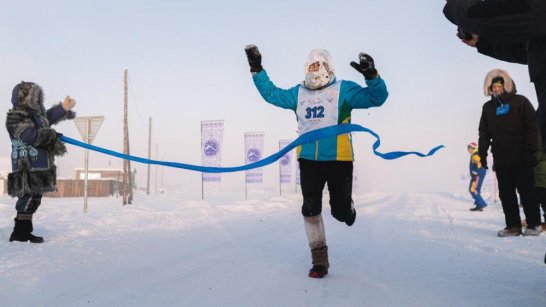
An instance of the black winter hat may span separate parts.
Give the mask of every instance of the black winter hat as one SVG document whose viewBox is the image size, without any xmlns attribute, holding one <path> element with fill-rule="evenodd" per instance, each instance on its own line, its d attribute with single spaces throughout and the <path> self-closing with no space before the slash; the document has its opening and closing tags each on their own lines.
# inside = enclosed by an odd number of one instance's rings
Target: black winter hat
<svg viewBox="0 0 546 307">
<path fill-rule="evenodd" d="M 503 86 L 504 88 L 504 78 L 499 76 L 500 77 L 497 77 L 493 78 L 490 86 L 491 87 L 495 84 L 499 84 Z"/>
</svg>

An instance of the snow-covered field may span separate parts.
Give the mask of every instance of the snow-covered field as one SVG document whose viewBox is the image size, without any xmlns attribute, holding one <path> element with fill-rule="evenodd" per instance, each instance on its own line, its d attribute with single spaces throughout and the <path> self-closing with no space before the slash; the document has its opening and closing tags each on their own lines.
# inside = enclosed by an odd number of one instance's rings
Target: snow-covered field
<svg viewBox="0 0 546 307">
<path fill-rule="evenodd" d="M 498 238 L 495 233 L 505 225 L 499 202 L 490 204 L 484 212 L 470 212 L 471 202 L 469 196 L 444 193 L 398 194 L 367 192 L 354 195 L 358 218 L 352 228 L 333 220 L 325 197 L 324 219 L 330 254 L 330 273 L 322 280 L 307 278 L 310 260 L 300 209 L 301 197 L 298 193 L 276 196 L 271 193 L 256 196 L 246 201 L 239 198 L 240 194 L 218 193 L 203 201 L 188 195 L 170 192 L 156 195 L 136 195 L 134 204 L 122 207 L 120 198 L 90 198 L 88 214 L 83 212 L 82 199 L 45 199 L 35 218 L 35 234 L 45 236 L 45 244 L 9 243 L 8 239 L 13 227 L 14 200 L 0 196 L 0 306 L 7 306 L 546 306 L 546 266 L 543 262 L 546 236 L 532 237 Z"/>
</svg>

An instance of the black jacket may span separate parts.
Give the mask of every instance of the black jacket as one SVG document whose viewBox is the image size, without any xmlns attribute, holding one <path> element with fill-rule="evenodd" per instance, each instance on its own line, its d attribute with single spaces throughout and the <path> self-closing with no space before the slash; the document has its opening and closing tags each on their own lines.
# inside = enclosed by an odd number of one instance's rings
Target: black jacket
<svg viewBox="0 0 546 307">
<path fill-rule="evenodd" d="M 528 65 L 529 72 L 531 81 L 535 82 L 546 75 L 546 0 L 448 0 L 444 8 L 444 14 L 454 24 L 469 32 L 479 35 L 479 40 L 477 46 L 478 52 L 503 61 Z"/>
<path fill-rule="evenodd" d="M 469 32 L 477 34 L 481 37 L 497 42 L 514 43 L 528 42 L 537 39 L 542 39 L 546 37 L 546 1 L 542 0 L 448 0 L 443 11 L 446 18 L 456 25 Z"/>
<path fill-rule="evenodd" d="M 494 164 L 495 168 L 499 169 L 513 167 L 533 167 L 537 164 L 536 155 L 538 148 L 539 133 L 534 108 L 527 98 L 517 94 L 513 82 L 509 77 L 507 73 L 501 70 L 493 70 L 488 75 L 485 82 L 486 93 L 491 94 L 487 89 L 490 84 L 492 79 L 499 76 L 505 78 L 505 88 L 509 89 L 498 98 L 493 97 L 483 105 L 481 118 L 479 125 L 479 153 L 482 163 L 486 163 L 487 153 L 490 147 L 493 155 Z M 509 110 L 507 114 L 497 115 L 497 108 L 502 105 L 509 105 Z"/>
</svg>

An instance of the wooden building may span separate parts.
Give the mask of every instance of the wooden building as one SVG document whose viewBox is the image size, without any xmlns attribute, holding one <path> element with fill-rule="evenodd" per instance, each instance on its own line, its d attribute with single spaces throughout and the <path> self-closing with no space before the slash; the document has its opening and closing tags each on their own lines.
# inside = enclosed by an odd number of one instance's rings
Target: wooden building
<svg viewBox="0 0 546 307">
<path fill-rule="evenodd" d="M 123 176 L 123 170 L 111 169 L 88 169 L 88 197 L 103 197 L 118 196 L 122 194 L 123 190 L 123 186 L 122 182 Z M 85 174 L 83 169 L 75 169 L 75 179 L 57 179 L 57 192 L 49 192 L 44 195 L 46 197 L 84 197 L 84 179 Z"/>
</svg>

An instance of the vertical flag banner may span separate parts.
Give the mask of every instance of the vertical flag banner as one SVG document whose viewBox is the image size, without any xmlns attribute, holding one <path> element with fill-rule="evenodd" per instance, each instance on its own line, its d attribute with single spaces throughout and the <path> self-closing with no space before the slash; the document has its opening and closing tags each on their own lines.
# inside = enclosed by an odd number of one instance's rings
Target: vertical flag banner
<svg viewBox="0 0 546 307">
<path fill-rule="evenodd" d="M 264 132 L 245 132 L 244 136 L 245 138 L 245 164 L 253 163 L 262 159 L 263 155 L 264 145 Z M 263 183 L 263 168 L 254 168 L 256 169 L 247 170 L 245 173 L 246 183 Z"/>
<path fill-rule="evenodd" d="M 292 166 L 293 154 L 293 150 L 292 150 L 280 158 L 279 162 L 280 172 L 280 182 L 283 183 L 290 183 L 291 181 Z M 289 144 L 290 144 L 292 140 L 280 140 L 279 143 L 279 150 L 283 149 L 285 147 Z"/>
<path fill-rule="evenodd" d="M 296 170 L 296 176 L 295 180 L 297 185 L 301 185 L 301 181 L 300 172 L 299 165 L 297 165 Z"/>
<path fill-rule="evenodd" d="M 202 165 L 209 167 L 217 167 L 221 166 L 221 150 L 223 138 L 223 132 L 224 120 L 218 120 L 216 121 L 201 121 L 202 161 Z M 217 182 L 221 181 L 221 173 L 203 173 L 203 182 Z"/>
</svg>

